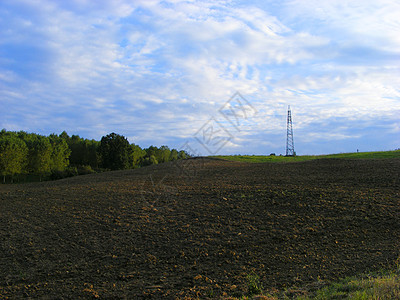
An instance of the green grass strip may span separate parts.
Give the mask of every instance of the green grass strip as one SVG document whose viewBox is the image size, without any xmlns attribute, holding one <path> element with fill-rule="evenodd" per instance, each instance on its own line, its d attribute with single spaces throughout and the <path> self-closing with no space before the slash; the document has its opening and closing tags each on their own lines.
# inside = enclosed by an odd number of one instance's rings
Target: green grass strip
<svg viewBox="0 0 400 300">
<path fill-rule="evenodd" d="M 396 150 L 392 151 L 386 151 L 366 152 L 348 153 L 344 153 L 324 155 L 305 155 L 292 157 L 278 156 L 270 156 L 248 155 L 243 155 L 221 156 L 214 156 L 214 157 L 231 161 L 235 161 L 255 163 L 276 162 L 299 162 L 312 160 L 319 159 L 329 158 L 352 159 L 379 159 L 396 158 L 400 158 L 400 150 Z"/>
</svg>

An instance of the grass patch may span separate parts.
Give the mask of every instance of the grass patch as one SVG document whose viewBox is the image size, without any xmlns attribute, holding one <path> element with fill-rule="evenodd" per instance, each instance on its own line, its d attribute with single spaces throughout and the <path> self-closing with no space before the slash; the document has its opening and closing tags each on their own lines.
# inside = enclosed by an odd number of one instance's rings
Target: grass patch
<svg viewBox="0 0 400 300">
<path fill-rule="evenodd" d="M 388 274 L 383 274 L 375 276 L 373 275 L 369 275 L 357 277 L 352 277 L 346 278 L 338 282 L 332 284 L 319 290 L 311 297 L 300 297 L 297 299 L 354 299 L 358 300 L 369 299 L 400 299 L 400 274 L 393 272 Z"/>
<path fill-rule="evenodd" d="M 254 299 L 267 299 L 271 300 L 284 299 L 311 300 L 334 299 L 353 299 L 357 300 L 378 299 L 400 299 L 400 267 L 396 271 L 386 272 L 382 272 L 378 274 L 372 274 L 349 277 L 333 283 L 327 284 L 319 281 L 317 285 L 321 288 L 310 288 L 310 286 L 302 288 L 293 287 L 280 292 L 276 292 L 271 294 L 263 294 L 258 277 L 253 275 L 247 277 L 248 293 L 240 298 L 227 298 L 231 299 L 249 300 Z"/>
<path fill-rule="evenodd" d="M 263 286 L 258 275 L 254 274 L 251 274 L 247 275 L 247 286 L 248 292 L 247 290 L 247 295 L 250 296 L 261 294 L 263 293 Z"/>
<path fill-rule="evenodd" d="M 214 156 L 214 157 L 226 160 L 233 161 L 237 161 L 254 163 L 275 162 L 297 162 L 328 158 L 354 159 L 377 159 L 396 158 L 400 158 L 400 150 L 396 150 L 392 151 L 385 151 L 367 152 L 345 153 L 334 154 L 324 155 L 307 155 L 291 157 L 279 156 L 268 156 L 246 155 L 220 156 Z"/>
</svg>

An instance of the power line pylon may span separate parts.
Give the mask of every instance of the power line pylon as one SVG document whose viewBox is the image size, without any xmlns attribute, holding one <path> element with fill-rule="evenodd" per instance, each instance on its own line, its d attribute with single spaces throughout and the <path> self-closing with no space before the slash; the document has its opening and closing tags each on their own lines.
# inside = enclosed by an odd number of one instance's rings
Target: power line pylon
<svg viewBox="0 0 400 300">
<path fill-rule="evenodd" d="M 293 132 L 292 123 L 292 118 L 291 113 L 290 106 L 288 106 L 287 125 L 287 132 L 286 151 L 286 156 L 295 156 L 296 154 L 294 150 Z"/>
</svg>

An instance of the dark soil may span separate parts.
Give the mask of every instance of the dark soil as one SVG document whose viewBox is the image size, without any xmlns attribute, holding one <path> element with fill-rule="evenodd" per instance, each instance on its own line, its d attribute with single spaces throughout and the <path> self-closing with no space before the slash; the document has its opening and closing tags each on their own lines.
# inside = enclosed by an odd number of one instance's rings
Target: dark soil
<svg viewBox="0 0 400 300">
<path fill-rule="evenodd" d="M 255 274 L 259 276 L 265 290 L 282 290 L 292 286 L 304 287 L 312 283 L 391 267 L 400 255 L 400 159 L 364 160 L 325 159 L 299 163 L 250 164 L 198 158 L 139 169 L 81 176 L 52 182 L 12 185 L 0 185 L 0 299 L 29 297 L 54 299 L 99 298 L 123 298 L 130 299 L 241 296 L 247 292 L 246 275 Z"/>
</svg>

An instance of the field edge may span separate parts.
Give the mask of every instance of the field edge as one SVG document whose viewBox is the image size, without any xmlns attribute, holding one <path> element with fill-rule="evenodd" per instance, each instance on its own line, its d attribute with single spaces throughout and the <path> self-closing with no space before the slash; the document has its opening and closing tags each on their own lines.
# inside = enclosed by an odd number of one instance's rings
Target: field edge
<svg viewBox="0 0 400 300">
<path fill-rule="evenodd" d="M 333 154 L 323 155 L 302 155 L 298 156 L 290 157 L 279 155 L 280 156 L 272 155 L 231 155 L 222 155 L 210 156 L 210 158 L 216 158 L 224 160 L 241 162 L 260 163 L 271 162 L 275 163 L 280 162 L 299 162 L 315 160 L 320 159 L 387 159 L 400 158 L 400 150 L 393 150 L 391 151 L 382 151 L 366 152 L 344 153 Z"/>
</svg>

